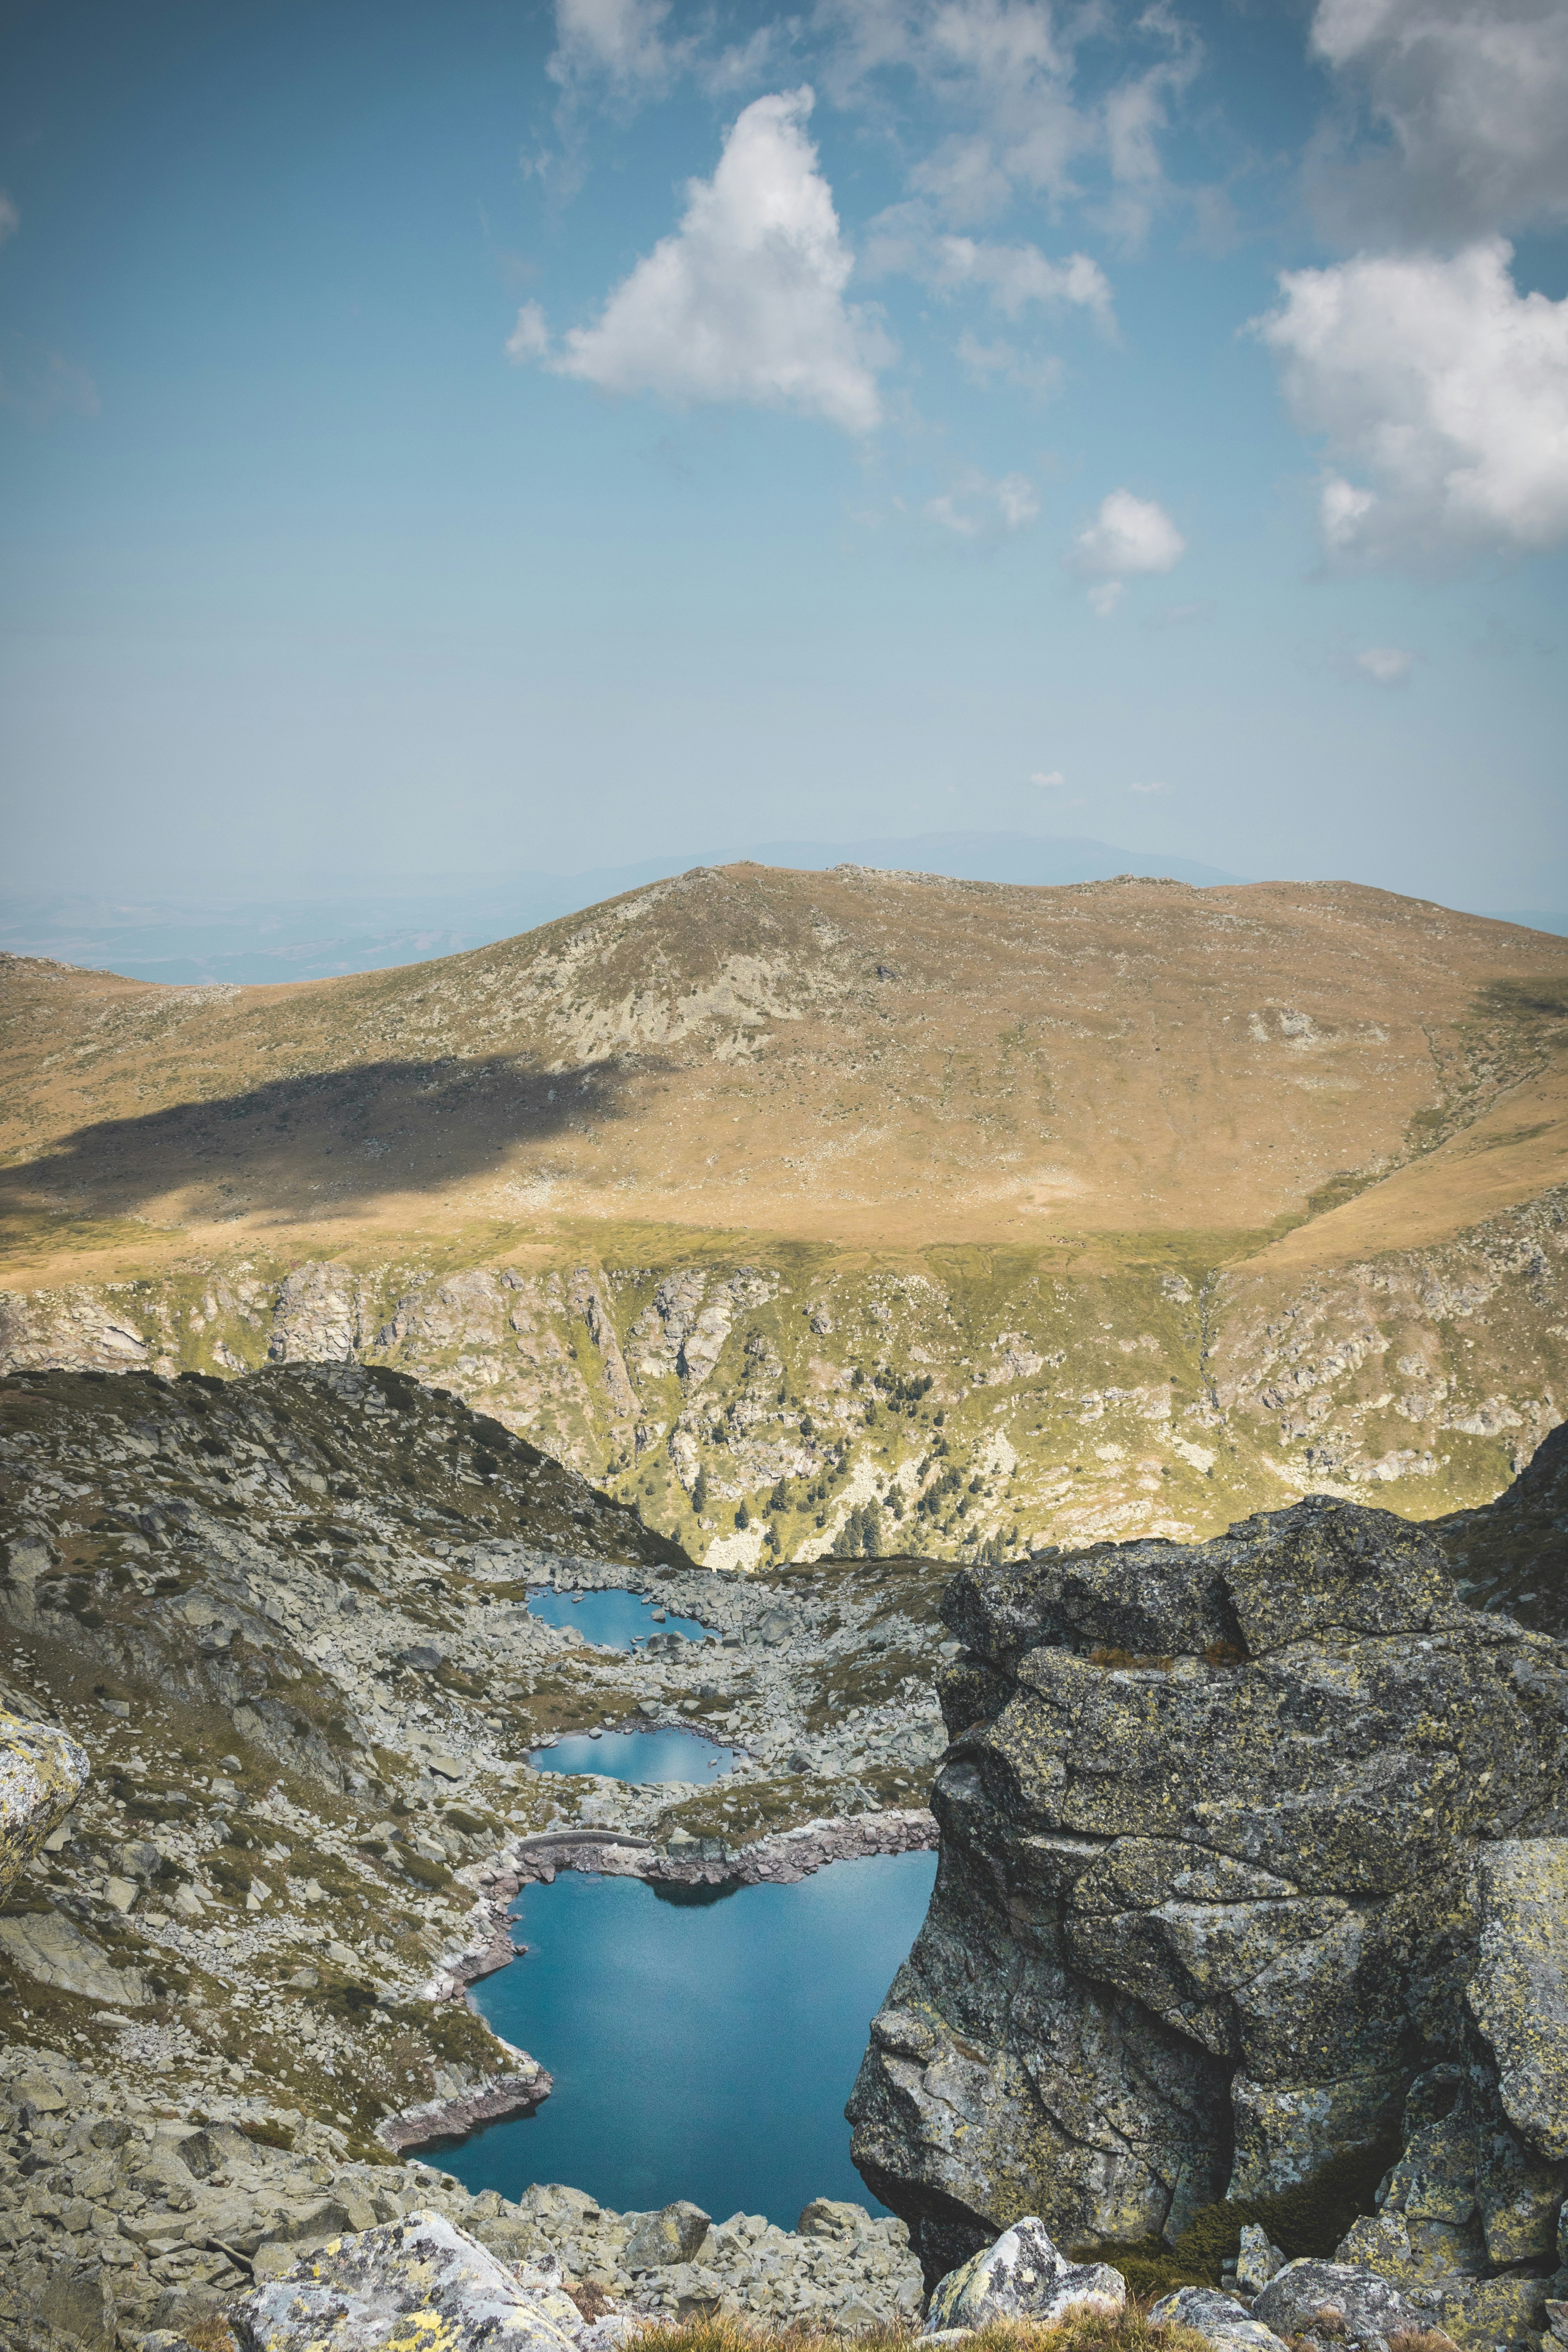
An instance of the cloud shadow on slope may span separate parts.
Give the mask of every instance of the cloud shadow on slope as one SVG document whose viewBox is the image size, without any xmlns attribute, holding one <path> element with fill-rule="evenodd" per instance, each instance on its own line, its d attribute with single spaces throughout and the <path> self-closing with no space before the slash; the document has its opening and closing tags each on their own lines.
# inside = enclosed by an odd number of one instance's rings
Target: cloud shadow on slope
<svg viewBox="0 0 1568 2352">
<path fill-rule="evenodd" d="M 628 1079 L 658 1075 L 661 1066 L 639 1057 L 634 1072 L 611 1058 L 547 1072 L 497 1055 L 475 1059 L 385 1060 L 280 1078 L 235 1093 L 83 1126 L 0 1176 L 0 1206 L 13 1218 L 60 1213 L 132 1216 L 172 1195 L 205 1186 L 220 1196 L 216 1208 L 306 1222 L 408 1191 L 432 1192 L 503 1173 L 513 1151 L 561 1142 L 589 1143 L 600 1129 L 626 1118 Z"/>
</svg>

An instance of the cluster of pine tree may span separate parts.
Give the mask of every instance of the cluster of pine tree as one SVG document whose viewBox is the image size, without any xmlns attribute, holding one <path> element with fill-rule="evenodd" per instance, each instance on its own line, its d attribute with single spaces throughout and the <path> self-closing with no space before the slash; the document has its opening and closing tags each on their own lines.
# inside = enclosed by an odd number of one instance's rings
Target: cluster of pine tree
<svg viewBox="0 0 1568 2352">
<path fill-rule="evenodd" d="M 884 1533 L 881 1508 L 875 1501 L 852 1508 L 834 1548 L 836 1557 L 883 1557 Z"/>
</svg>

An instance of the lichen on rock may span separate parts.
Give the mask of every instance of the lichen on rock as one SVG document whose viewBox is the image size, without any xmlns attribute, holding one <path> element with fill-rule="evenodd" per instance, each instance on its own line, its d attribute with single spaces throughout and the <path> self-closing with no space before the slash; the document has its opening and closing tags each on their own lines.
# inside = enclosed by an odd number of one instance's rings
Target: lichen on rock
<svg viewBox="0 0 1568 2352">
<path fill-rule="evenodd" d="M 442 2215 L 417 2211 L 397 2221 L 331 2242 L 277 2279 L 236 2299 L 226 2315 L 241 2352 L 354 2352 L 371 2343 L 394 2352 L 449 2352 L 482 2342 L 489 2352 L 566 2352 L 576 2341 L 547 2306 L 558 2300 L 576 2321 L 575 2310 L 563 2297 L 522 2287 L 514 2273 Z"/>
<path fill-rule="evenodd" d="M 933 2335 L 958 2328 L 979 2329 L 996 2320 L 1025 2320 L 1039 2326 L 1060 2325 L 1070 2318 L 1093 2314 L 1110 2315 L 1124 2308 L 1127 2298 L 1126 2280 L 1114 2268 L 1103 2263 L 1076 2264 L 1064 2256 L 1053 2242 L 1037 2216 L 1026 2216 L 938 2284 L 931 2296 L 925 2334 Z"/>
<path fill-rule="evenodd" d="M 62 1730 L 21 1717 L 0 1706 L 0 1900 L 5 1897 L 33 1857 L 69 1812 L 89 1778 L 89 1760 L 83 1748 Z"/>
<path fill-rule="evenodd" d="M 1568 1664 L 1556 1642 L 1462 1603 L 1438 1549 L 1416 1525 L 1332 1498 L 1315 1497 L 1190 1549 L 1144 1540 L 958 1574 L 942 1613 L 966 1647 L 943 1685 L 952 1745 L 935 1790 L 942 1857 L 927 1921 L 879 2017 L 850 2105 L 856 2160 L 871 2188 L 908 2220 L 931 2280 L 1029 2212 L 1066 2244 L 1175 2236 L 1205 2203 L 1283 2190 L 1400 2126 L 1405 2095 L 1424 2060 L 1471 2047 L 1463 1992 L 1481 1961 L 1481 2010 L 1500 2019 L 1519 2012 L 1518 1960 L 1487 1962 L 1483 1926 L 1503 1902 L 1539 1922 L 1542 1907 L 1505 1853 L 1557 1840 L 1568 1824 Z M 1556 2062 L 1536 2037 L 1509 2058 L 1523 2099 Z"/>
</svg>

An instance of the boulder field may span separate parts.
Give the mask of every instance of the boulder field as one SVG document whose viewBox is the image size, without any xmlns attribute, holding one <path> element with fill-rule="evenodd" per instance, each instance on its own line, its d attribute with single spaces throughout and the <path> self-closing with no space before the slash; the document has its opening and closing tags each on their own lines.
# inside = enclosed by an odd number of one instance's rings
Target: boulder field
<svg viewBox="0 0 1568 2352">
<path fill-rule="evenodd" d="M 244 2352 L 398 2328 L 428 2286 L 453 2351 L 482 2338 L 614 2352 L 627 2319 L 721 2312 L 843 2330 L 913 2322 L 926 2291 L 937 2336 L 983 2322 L 998 2297 L 1112 2308 L 1137 2260 L 1175 2270 L 1157 2315 L 1225 2347 L 1386 2345 L 1436 2327 L 1466 2352 L 1538 2352 L 1568 2303 L 1568 1654 L 1552 1632 L 1499 1612 L 1514 1581 L 1550 1616 L 1563 1560 L 1544 1471 L 1506 1559 L 1489 1522 L 1464 1529 L 1473 1607 L 1430 1530 L 1341 1499 L 1315 1496 L 1197 1547 L 1145 1539 L 962 1570 L 937 1597 L 929 1561 L 813 1562 L 759 1581 L 698 1571 L 533 1450 L 415 1383 L 331 1368 L 227 1384 L 52 1374 L 0 1385 L 7 1423 L 0 1612 L 10 1639 L 0 1755 L 0 2337 L 22 2347 L 215 2350 L 217 2308 Z M 516 1885 L 568 1866 L 700 1878 L 794 1877 L 842 1853 L 929 1843 L 925 1773 L 941 1756 L 932 1801 L 941 1860 L 929 1917 L 878 2016 L 849 2109 L 860 2171 L 893 2219 L 817 2200 L 791 2232 L 748 2214 L 611 2214 L 575 2186 L 474 2197 L 407 2151 L 472 2116 L 536 2104 L 549 2077 L 481 2026 L 462 1987 L 489 1964 Z M 743 1753 L 722 1794 L 535 1774 L 527 1758 L 556 1730 L 631 1718 L 725 1732 Z M 710 1637 L 601 1652 L 529 1612 L 532 1588 L 628 1581 Z M 1349 2163 L 1366 2183 L 1328 2240 L 1285 2221 Z"/>
<path fill-rule="evenodd" d="M 1292 2190 L 1357 2149 L 1396 2154 L 1377 2212 L 1356 2224 L 1345 2259 L 1408 2289 L 1457 2340 L 1491 2346 L 1540 2328 L 1568 2242 L 1568 1656 L 1554 1639 L 1463 1603 L 1437 1547 L 1419 1527 L 1338 1499 L 1311 1498 L 1195 1548 L 1144 1540 L 957 1574 L 942 1611 L 964 1649 L 941 1678 L 951 1745 L 935 1786 L 942 1862 L 927 1920 L 878 2018 L 850 2105 L 857 2164 L 876 2193 L 907 2219 L 930 2284 L 1029 2214 L 1068 2247 L 1176 2242 L 1204 2207 Z"/>
</svg>

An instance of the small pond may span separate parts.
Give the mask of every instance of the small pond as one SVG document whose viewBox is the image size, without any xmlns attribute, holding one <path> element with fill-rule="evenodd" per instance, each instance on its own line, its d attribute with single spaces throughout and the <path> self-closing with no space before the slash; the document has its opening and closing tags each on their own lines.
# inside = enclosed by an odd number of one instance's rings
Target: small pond
<svg viewBox="0 0 1568 2352">
<path fill-rule="evenodd" d="M 676 1634 L 700 1643 L 712 1631 L 695 1619 L 670 1614 L 656 1624 L 653 1614 L 661 1605 L 656 1599 L 625 1589 L 584 1591 L 577 1595 L 546 1587 L 531 1591 L 527 1603 L 530 1613 L 550 1625 L 574 1629 L 585 1642 L 631 1651 L 643 1645 L 649 1634 Z"/>
<path fill-rule="evenodd" d="M 847 2199 L 880 2211 L 849 2160 L 850 2132 L 842 2112 L 867 2044 L 868 2025 L 922 1922 L 935 1874 L 936 1854 L 921 1853 L 837 1863 L 795 1885 L 716 1890 L 564 1873 L 551 1885 L 526 1887 L 512 1909 L 527 1955 L 474 1988 L 474 2001 L 497 2032 L 532 2053 L 553 2074 L 554 2093 L 531 2116 L 498 2124 L 434 2159 L 476 2192 L 491 2187 L 514 2199 L 532 2181 L 572 2184 L 614 2210 L 648 2210 L 685 2196 L 721 2220 L 742 2209 L 791 2229 L 810 2197 Z"/>
<path fill-rule="evenodd" d="M 733 1769 L 736 1751 L 731 1748 L 719 1746 L 697 1733 L 669 1727 L 642 1731 L 605 1731 L 596 1738 L 585 1733 L 563 1735 L 553 1746 L 532 1750 L 529 1761 L 536 1770 L 574 1774 L 598 1774 L 627 1782 L 704 1782 Z"/>
</svg>

